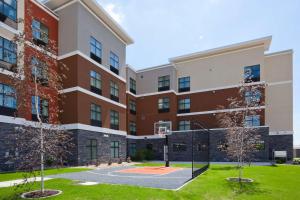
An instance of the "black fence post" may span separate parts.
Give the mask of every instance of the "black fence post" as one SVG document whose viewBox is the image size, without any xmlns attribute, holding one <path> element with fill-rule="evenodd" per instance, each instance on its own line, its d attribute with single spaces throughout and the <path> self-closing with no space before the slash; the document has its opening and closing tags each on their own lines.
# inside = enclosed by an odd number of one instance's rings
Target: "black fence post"
<svg viewBox="0 0 300 200">
<path fill-rule="evenodd" d="M 169 155 L 168 140 L 168 136 L 166 133 L 165 138 L 165 160 L 166 158 L 165 163 L 165 167 L 169 167 L 170 166 L 169 163 Z"/>
</svg>

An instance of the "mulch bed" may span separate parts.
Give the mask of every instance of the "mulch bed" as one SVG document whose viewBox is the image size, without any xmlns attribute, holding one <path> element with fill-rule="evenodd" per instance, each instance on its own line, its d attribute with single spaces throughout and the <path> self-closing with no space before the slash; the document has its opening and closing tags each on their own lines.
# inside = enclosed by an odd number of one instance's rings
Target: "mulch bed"
<svg viewBox="0 0 300 200">
<path fill-rule="evenodd" d="M 43 194 L 40 190 L 37 191 L 33 191 L 22 194 L 22 198 L 29 199 L 45 198 L 48 197 L 55 196 L 61 193 L 61 191 L 57 190 L 45 190 Z"/>
</svg>

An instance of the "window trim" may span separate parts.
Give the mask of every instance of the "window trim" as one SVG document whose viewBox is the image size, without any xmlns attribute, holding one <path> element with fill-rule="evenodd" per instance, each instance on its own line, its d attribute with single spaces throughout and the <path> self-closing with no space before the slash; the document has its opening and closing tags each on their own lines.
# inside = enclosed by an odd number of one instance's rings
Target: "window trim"
<svg viewBox="0 0 300 200">
<path fill-rule="evenodd" d="M 102 113 L 101 106 L 97 105 L 98 104 L 91 103 L 90 108 L 90 122 L 92 126 L 102 127 Z M 93 119 L 93 113 L 96 117 L 96 119 Z M 99 116 L 100 120 L 97 119 Z"/>
<path fill-rule="evenodd" d="M 0 61 L 6 63 L 10 65 L 16 65 L 17 63 L 17 46 L 14 42 L 9 40 L 5 38 L 0 36 L 0 40 L 3 42 L 0 42 Z M 8 55 L 12 55 L 15 57 L 11 58 L 16 62 L 10 62 L 4 59 L 5 58 L 4 56 L 4 52 L 8 52 Z M 9 49 L 5 47 L 5 42 L 7 42 L 11 48 Z M 7 67 L 1 65 L 0 67 Z M 14 70 L 10 69 L 8 70 L 12 71 Z"/>
<path fill-rule="evenodd" d="M 98 41 L 95 37 L 91 36 L 90 37 L 90 58 L 91 58 L 97 62 L 97 63 L 102 64 L 102 43 Z M 92 47 L 96 48 L 95 49 L 95 52 L 92 51 Z M 97 55 L 97 49 L 100 53 L 100 55 Z M 98 45 L 99 47 L 96 46 Z"/>
<path fill-rule="evenodd" d="M 115 130 L 119 130 L 120 121 L 120 117 L 119 112 L 115 111 L 116 110 L 111 110 L 110 113 L 110 128 Z"/>
<path fill-rule="evenodd" d="M 2 102 L 0 102 L 0 114 L 6 115 L 9 116 L 15 116 L 15 115 L 17 111 L 17 104 L 16 93 L 15 89 L 11 86 L 6 84 L 0 83 L 0 98 L 2 95 Z M 7 98 L 11 98 L 12 102 L 12 107 L 10 106 L 6 106 L 5 100 L 7 100 Z M 11 94 L 7 94 L 5 91 L 5 87 L 7 87 L 10 91 L 11 89 Z"/>
<path fill-rule="evenodd" d="M 191 99 L 189 98 L 185 98 L 183 99 L 179 99 L 178 102 L 178 113 L 189 113 L 191 108 Z M 184 108 L 182 109 L 180 108 L 181 106 L 182 104 Z M 189 100 L 189 104 L 185 101 Z M 188 105 L 190 106 L 185 106 Z"/>
<path fill-rule="evenodd" d="M 36 19 L 33 19 L 31 23 L 32 33 L 32 37 L 34 42 L 39 45 L 44 45 L 44 46 L 48 44 L 49 42 L 49 27 L 42 22 Z M 36 35 L 34 33 L 35 30 L 37 34 L 38 33 L 39 33 L 39 37 L 36 37 Z M 35 23 L 39 24 L 39 27 L 35 27 L 34 24 Z M 47 31 L 42 30 L 43 27 Z"/>
<path fill-rule="evenodd" d="M 178 130 L 180 131 L 184 131 L 191 130 L 191 121 L 187 120 L 182 120 L 178 122 Z M 187 126 L 189 126 L 189 129 L 187 129 Z M 180 128 L 183 127 L 183 129 Z M 186 123 L 187 122 L 189 123 Z"/>
<path fill-rule="evenodd" d="M 129 100 L 129 109 L 131 114 L 136 115 L 136 102 L 132 100 Z M 133 108 L 135 109 L 132 109 Z"/>
<path fill-rule="evenodd" d="M 132 78 L 130 78 L 130 92 L 134 94 L 136 94 L 136 80 L 135 80 Z"/>
<path fill-rule="evenodd" d="M 110 81 L 110 96 L 111 100 L 118 102 L 119 102 L 119 86 L 116 82 L 112 81 Z"/>
<path fill-rule="evenodd" d="M 164 91 L 170 90 L 170 75 L 164 75 L 166 76 L 162 76 L 158 77 L 158 90 L 159 92 Z"/>
<path fill-rule="evenodd" d="M 10 19 L 11 20 L 15 22 L 17 22 L 18 16 L 18 1 L 16 0 L 12 0 L 14 1 L 16 6 L 15 8 L 12 6 L 8 4 L 3 0 L 0 0 L 1 3 L 2 1 L 2 7 L 3 5 L 2 9 L 0 6 L 0 15 L 6 16 L 5 17 Z M 16 15 L 15 19 L 12 18 L 4 13 L 5 9 L 4 10 L 4 5 L 5 5 L 11 8 L 15 11 L 15 17 Z M 3 21 L 5 20 L 3 16 L 3 20 L 4 19 Z M 0 21 L 2 21 L 1 19 Z M 2 19 L 2 16 L 1 17 Z"/>
<path fill-rule="evenodd" d="M 116 74 L 119 75 L 120 65 L 120 61 L 119 56 L 112 51 L 110 51 L 110 63 L 109 61 L 110 66 L 110 70 Z"/>
<path fill-rule="evenodd" d="M 179 94 L 181 92 L 186 92 L 190 91 L 190 76 L 186 76 L 188 77 L 182 77 L 178 78 L 178 90 Z M 181 87 L 182 83 L 184 86 L 187 82 L 188 83 L 188 87 Z M 188 79 L 188 81 L 185 81 L 185 79 Z"/>
<path fill-rule="evenodd" d="M 170 98 L 168 97 L 161 97 L 163 98 L 159 98 L 158 101 L 158 112 L 161 113 L 165 113 L 170 111 Z"/>
<path fill-rule="evenodd" d="M 129 131 L 131 135 L 136 135 L 137 131 L 136 130 L 136 123 L 132 121 L 129 123 Z"/>
<path fill-rule="evenodd" d="M 101 74 L 93 70 L 90 70 L 90 88 L 91 92 L 95 93 L 96 94 L 102 95 L 102 78 Z M 97 81 L 99 85 L 99 87 L 97 87 L 97 86 Z M 93 76 L 94 75 L 96 76 Z"/>
<path fill-rule="evenodd" d="M 120 142 L 118 141 L 112 141 L 110 145 L 111 154 L 111 158 L 120 158 Z M 112 154 L 113 151 L 113 156 Z"/>
</svg>

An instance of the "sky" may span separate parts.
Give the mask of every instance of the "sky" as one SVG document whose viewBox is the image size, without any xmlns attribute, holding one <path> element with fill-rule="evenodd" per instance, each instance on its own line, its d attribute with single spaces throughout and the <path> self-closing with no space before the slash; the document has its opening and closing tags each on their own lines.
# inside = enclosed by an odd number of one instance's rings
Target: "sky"
<svg viewBox="0 0 300 200">
<path fill-rule="evenodd" d="M 272 35 L 273 38 L 269 52 L 273 52 L 290 49 L 294 50 L 294 77 L 293 81 L 294 91 L 294 144 L 300 145 L 300 106 L 299 104 L 300 96 L 300 1 L 298 0 L 188 0 L 97 0 L 105 9 L 126 31 L 136 42 L 127 48 L 127 63 L 137 69 L 149 67 L 168 63 L 169 58 L 190 53 L 209 49 Z"/>
</svg>

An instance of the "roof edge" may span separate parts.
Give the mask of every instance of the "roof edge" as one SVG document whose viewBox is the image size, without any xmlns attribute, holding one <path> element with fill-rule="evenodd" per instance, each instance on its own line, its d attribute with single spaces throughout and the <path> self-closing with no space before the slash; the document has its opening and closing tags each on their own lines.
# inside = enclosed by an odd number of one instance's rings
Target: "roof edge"
<svg viewBox="0 0 300 200">
<path fill-rule="evenodd" d="M 204 58 L 212 55 L 216 55 L 221 54 L 227 52 L 235 51 L 240 49 L 244 49 L 252 47 L 257 46 L 263 45 L 265 51 L 268 51 L 271 43 L 272 37 L 273 36 L 266 36 L 268 37 L 264 37 L 256 39 L 238 43 L 233 44 L 216 48 L 211 49 L 198 52 L 184 55 L 176 57 L 171 58 L 168 60 L 172 63 L 184 62 L 185 61 L 200 58 Z"/>
</svg>

